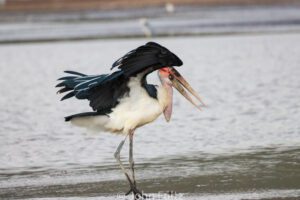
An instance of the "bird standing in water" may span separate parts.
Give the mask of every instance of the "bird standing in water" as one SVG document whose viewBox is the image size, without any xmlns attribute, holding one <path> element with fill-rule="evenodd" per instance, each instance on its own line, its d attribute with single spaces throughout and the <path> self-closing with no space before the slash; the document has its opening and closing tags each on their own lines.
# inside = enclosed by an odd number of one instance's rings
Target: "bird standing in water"
<svg viewBox="0 0 300 200">
<path fill-rule="evenodd" d="M 199 96 L 195 91 L 173 66 L 182 66 L 182 61 L 173 53 L 166 48 L 154 42 L 150 42 L 129 52 L 114 63 L 111 69 L 118 69 L 110 74 L 92 75 L 87 75 L 72 71 L 64 71 L 70 75 L 57 79 L 61 81 L 56 87 L 62 87 L 57 93 L 69 92 L 60 100 L 64 100 L 72 97 L 89 100 L 93 112 L 86 112 L 72 115 L 65 117 L 65 121 L 69 121 L 73 124 L 78 126 L 96 130 L 124 134 L 125 138 L 119 145 L 114 155 L 130 185 L 130 190 L 127 194 L 133 193 L 137 199 L 145 197 L 137 187 L 134 170 L 133 151 L 133 137 L 136 129 L 157 119 L 159 115 L 164 114 L 166 121 L 170 120 L 172 112 L 173 91 L 172 87 L 174 87 L 189 101 L 198 108 L 201 109 L 196 100 L 204 105 Z M 120 158 L 120 152 L 128 136 L 129 138 L 129 161 L 130 171 L 125 168 Z M 159 86 L 147 83 L 147 75 L 158 70 L 158 75 L 161 82 Z M 195 97 L 189 96 L 188 91 Z"/>
</svg>

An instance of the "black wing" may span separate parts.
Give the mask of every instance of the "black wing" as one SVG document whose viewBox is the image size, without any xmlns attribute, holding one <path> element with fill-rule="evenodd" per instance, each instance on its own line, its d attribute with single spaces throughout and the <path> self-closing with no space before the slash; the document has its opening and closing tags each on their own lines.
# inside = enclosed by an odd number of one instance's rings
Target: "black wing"
<svg viewBox="0 0 300 200">
<path fill-rule="evenodd" d="M 133 50 L 129 52 L 125 55 L 119 59 L 113 64 L 111 69 L 117 67 L 124 72 L 124 75 L 128 77 L 135 75 L 147 69 L 147 74 L 152 72 L 160 68 L 166 67 L 177 66 L 181 66 L 183 63 L 177 56 L 166 48 L 154 42 L 148 42 L 148 43 Z"/>
<path fill-rule="evenodd" d="M 99 113 L 106 114 L 111 112 L 111 108 L 115 107 L 118 103 L 119 98 L 123 96 L 128 92 L 127 83 L 129 79 L 124 77 L 122 71 L 115 72 L 111 74 L 96 75 L 90 76 L 76 72 L 70 71 L 64 71 L 67 73 L 72 74 L 72 76 L 67 76 L 60 78 L 61 82 L 55 87 L 63 87 L 57 92 L 59 93 L 70 92 L 63 96 L 61 100 L 64 100 L 72 97 L 76 97 L 78 99 L 88 99 L 93 110 Z"/>
<path fill-rule="evenodd" d="M 160 68 L 168 66 L 179 66 L 183 64 L 181 60 L 174 54 L 164 47 L 154 42 L 148 42 L 148 43 L 131 51 L 121 58 L 116 61 L 112 66 L 112 70 L 116 66 L 119 70 L 111 74 L 95 75 L 92 76 L 72 71 L 64 71 L 67 73 L 72 75 L 59 78 L 62 82 L 57 85 L 57 87 L 62 87 L 57 93 L 63 93 L 69 91 L 61 100 L 64 100 L 75 96 L 78 99 L 87 99 L 90 101 L 90 105 L 95 111 L 105 114 L 111 112 L 111 109 L 117 105 L 120 98 L 127 94 L 129 90 L 127 84 L 131 76 L 134 76 L 141 72 L 146 72 L 148 74 Z"/>
</svg>

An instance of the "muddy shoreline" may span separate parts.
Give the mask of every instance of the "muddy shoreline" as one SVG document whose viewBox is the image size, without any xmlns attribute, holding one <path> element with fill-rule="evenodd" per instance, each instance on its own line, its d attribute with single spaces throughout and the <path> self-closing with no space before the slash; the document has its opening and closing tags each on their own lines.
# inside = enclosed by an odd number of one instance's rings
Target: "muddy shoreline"
<svg viewBox="0 0 300 200">
<path fill-rule="evenodd" d="M 240 5 L 238 6 L 247 5 L 282 5 L 299 4 L 299 1 L 295 0 L 253 0 L 249 1 L 241 0 L 187 0 L 183 1 L 179 0 L 171 0 L 167 1 L 159 0 L 142 0 L 144 1 L 136 0 L 127 1 L 117 0 L 106 1 L 104 0 L 87 0 L 83 1 L 77 0 L 62 0 L 58 1 L 52 0 L 29 0 L 23 1 L 11 0 L 0 6 L 0 12 L 55 12 L 62 11 L 60 12 L 73 11 L 103 10 L 126 9 L 138 8 L 153 7 L 158 7 L 165 6 L 167 2 L 167 4 L 172 4 L 176 6 L 188 5 L 189 6 L 229 6 Z"/>
</svg>

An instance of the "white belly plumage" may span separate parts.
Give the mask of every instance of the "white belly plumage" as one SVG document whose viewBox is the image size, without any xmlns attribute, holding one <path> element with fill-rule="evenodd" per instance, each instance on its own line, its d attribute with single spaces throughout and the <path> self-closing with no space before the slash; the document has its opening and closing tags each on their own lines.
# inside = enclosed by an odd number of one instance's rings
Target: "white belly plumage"
<svg viewBox="0 0 300 200">
<path fill-rule="evenodd" d="M 109 118 L 108 123 L 106 123 L 104 127 L 110 131 L 115 132 L 119 132 L 128 133 L 128 131 L 137 127 L 144 125 L 153 121 L 163 112 L 163 108 L 156 99 L 149 97 L 147 93 L 146 95 L 139 97 L 141 98 L 136 98 L 128 97 L 123 99 L 115 109 L 113 109 L 113 112 L 109 114 Z"/>
<path fill-rule="evenodd" d="M 139 77 L 131 78 L 131 79 L 128 85 L 130 89 L 129 95 L 121 99 L 119 103 L 116 107 L 111 110 L 113 111 L 107 115 L 109 116 L 94 116 L 76 119 L 72 120 L 71 122 L 76 125 L 99 131 L 99 130 L 126 134 L 131 130 L 144 125 L 153 121 L 162 113 L 164 109 L 167 104 L 168 98 L 167 100 L 166 90 L 162 87 L 157 87 L 157 99 L 150 97 L 145 89 L 141 86 Z"/>
</svg>

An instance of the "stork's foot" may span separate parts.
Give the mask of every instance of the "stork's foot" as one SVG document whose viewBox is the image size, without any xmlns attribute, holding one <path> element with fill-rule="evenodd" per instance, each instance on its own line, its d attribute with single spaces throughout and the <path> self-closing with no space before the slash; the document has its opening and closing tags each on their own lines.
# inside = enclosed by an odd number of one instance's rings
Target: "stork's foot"
<svg viewBox="0 0 300 200">
<path fill-rule="evenodd" d="M 142 192 L 135 187 L 133 187 L 125 194 L 126 196 L 132 193 L 133 193 L 134 197 L 134 200 L 139 200 L 148 198 L 147 197 L 146 195 L 142 194 Z"/>
</svg>

